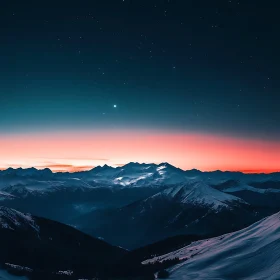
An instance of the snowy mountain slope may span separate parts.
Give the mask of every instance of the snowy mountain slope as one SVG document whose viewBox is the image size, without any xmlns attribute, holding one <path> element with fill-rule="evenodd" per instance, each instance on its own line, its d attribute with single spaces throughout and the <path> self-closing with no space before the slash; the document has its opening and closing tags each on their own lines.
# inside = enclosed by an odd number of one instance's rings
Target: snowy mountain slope
<svg viewBox="0 0 280 280">
<path fill-rule="evenodd" d="M 31 230 L 39 232 L 39 227 L 33 219 L 31 215 L 29 214 L 24 214 L 15 210 L 0 206 L 0 227 L 4 228 L 5 229 L 15 230 L 19 228 L 22 229 Z"/>
<path fill-rule="evenodd" d="M 156 261 L 161 261 L 179 258 L 182 262 L 170 269 L 171 275 L 169 279 L 175 279 L 179 280 L 188 279 L 221 279 L 225 280 L 242 279 L 257 279 L 255 280 L 268 279 L 275 280 L 280 278 L 280 213 L 275 214 L 239 231 L 227 234 L 214 238 L 194 242 L 190 245 L 168 254 L 145 261 L 144 263 L 152 263 Z"/>
<path fill-rule="evenodd" d="M 182 185 L 166 189 L 162 192 L 155 195 L 150 199 L 156 198 L 160 196 L 162 197 L 164 196 L 173 200 L 180 203 L 197 205 L 198 206 L 206 205 L 218 211 L 220 209 L 224 207 L 230 207 L 231 203 L 246 203 L 246 202 L 235 196 L 224 193 L 209 186 L 202 181 L 196 181 L 190 180 Z"/>
</svg>

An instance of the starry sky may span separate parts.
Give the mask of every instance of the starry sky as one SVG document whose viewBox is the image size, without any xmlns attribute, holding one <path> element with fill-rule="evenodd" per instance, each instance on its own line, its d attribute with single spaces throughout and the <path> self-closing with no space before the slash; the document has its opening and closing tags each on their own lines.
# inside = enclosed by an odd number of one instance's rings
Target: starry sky
<svg viewBox="0 0 280 280">
<path fill-rule="evenodd" d="M 2 1 L 0 13 L 0 137 L 0 168 L 36 166 L 40 168 L 49 167 L 54 170 L 74 170 L 87 169 L 100 164 L 121 165 L 130 161 L 155 162 L 167 161 L 184 169 L 196 168 L 203 170 L 235 170 L 258 172 L 280 171 L 280 121 L 279 36 L 280 22 L 277 1 L 225 0 L 142 0 L 18 1 Z"/>
</svg>

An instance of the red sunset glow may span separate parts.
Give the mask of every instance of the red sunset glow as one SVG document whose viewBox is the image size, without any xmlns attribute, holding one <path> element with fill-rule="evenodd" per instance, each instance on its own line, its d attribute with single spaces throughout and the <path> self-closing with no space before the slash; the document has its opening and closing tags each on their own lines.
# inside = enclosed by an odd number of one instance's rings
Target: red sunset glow
<svg viewBox="0 0 280 280">
<path fill-rule="evenodd" d="M 5 136 L 0 138 L 0 166 L 2 170 L 8 167 L 25 167 L 49 168 L 55 171 L 70 171 L 87 170 L 99 165 L 105 165 L 120 166 L 132 161 L 152 163 L 168 162 L 185 170 L 195 168 L 204 171 L 217 170 L 242 171 L 247 173 L 262 172 L 266 173 L 279 171 L 280 153 L 280 143 L 265 141 L 227 137 L 200 133 L 179 133 L 171 134 L 149 131 L 145 132 L 141 131 L 127 132 L 129 131 L 101 132 L 95 133 L 82 132 L 76 133 L 53 133 Z"/>
</svg>

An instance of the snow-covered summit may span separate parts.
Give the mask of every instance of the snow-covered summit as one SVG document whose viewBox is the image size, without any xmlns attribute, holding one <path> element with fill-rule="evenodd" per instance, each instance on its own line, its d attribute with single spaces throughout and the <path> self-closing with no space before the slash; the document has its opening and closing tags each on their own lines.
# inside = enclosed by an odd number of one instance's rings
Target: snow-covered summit
<svg viewBox="0 0 280 280">
<path fill-rule="evenodd" d="M 246 203 L 241 199 L 232 195 L 224 193 L 211 187 L 202 181 L 196 181 L 190 180 L 185 183 L 174 187 L 168 188 L 152 197 L 164 196 L 168 198 L 172 199 L 180 203 L 185 203 L 196 205 L 205 205 L 210 206 L 214 209 L 218 209 L 222 207 L 229 207 L 233 203 Z"/>
<path fill-rule="evenodd" d="M 183 182 L 187 179 L 187 177 L 184 171 L 171 165 L 167 163 L 163 163 L 158 165 L 154 164 L 148 164 L 130 163 L 122 167 L 118 168 L 118 172 L 113 179 L 114 183 L 126 186 L 133 186 L 166 185 L 176 184 Z"/>
</svg>

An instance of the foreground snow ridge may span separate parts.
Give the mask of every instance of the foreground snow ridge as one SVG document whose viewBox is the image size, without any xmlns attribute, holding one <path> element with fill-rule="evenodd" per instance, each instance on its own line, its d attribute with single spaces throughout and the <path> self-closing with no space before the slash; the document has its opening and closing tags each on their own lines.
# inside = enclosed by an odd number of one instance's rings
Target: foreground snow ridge
<svg viewBox="0 0 280 280">
<path fill-rule="evenodd" d="M 280 279 L 280 212 L 279 212 L 252 225 L 242 230 L 210 239 L 194 242 L 190 245 L 165 255 L 145 261 L 144 263 L 150 263 L 178 258 L 181 260 L 181 263 L 170 269 L 171 274 L 169 279 L 183 280 L 192 279 L 203 280 L 207 279 L 232 280 L 236 279 L 273 280 Z"/>
</svg>

